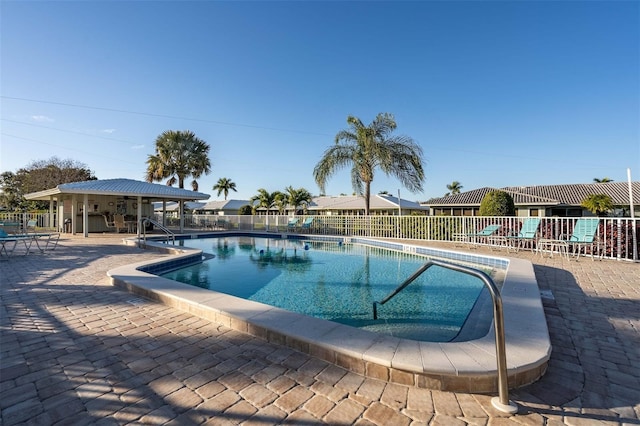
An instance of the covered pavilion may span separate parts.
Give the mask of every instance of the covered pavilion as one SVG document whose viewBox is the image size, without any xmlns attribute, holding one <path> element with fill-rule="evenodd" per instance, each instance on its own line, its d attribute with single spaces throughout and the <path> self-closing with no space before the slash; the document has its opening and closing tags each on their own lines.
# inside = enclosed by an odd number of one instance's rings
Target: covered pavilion
<svg viewBox="0 0 640 426">
<path fill-rule="evenodd" d="M 137 224 L 145 217 L 153 218 L 153 202 L 163 202 L 163 207 L 168 200 L 178 202 L 180 206 L 180 231 L 184 228 L 184 201 L 205 200 L 209 198 L 208 194 L 163 185 L 128 179 L 105 179 L 61 184 L 53 188 L 24 195 L 27 200 L 49 201 L 49 223 L 59 231 L 75 234 L 81 232 L 86 238 L 90 232 L 103 232 L 107 227 L 107 215 L 121 214 L 128 217 Z"/>
</svg>

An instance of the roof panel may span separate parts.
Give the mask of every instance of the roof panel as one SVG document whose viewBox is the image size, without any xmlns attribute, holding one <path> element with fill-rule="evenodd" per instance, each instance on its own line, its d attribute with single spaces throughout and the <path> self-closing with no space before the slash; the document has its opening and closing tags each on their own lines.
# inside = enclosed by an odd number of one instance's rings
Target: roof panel
<svg viewBox="0 0 640 426">
<path fill-rule="evenodd" d="M 128 179 L 105 179 L 61 184 L 54 188 L 25 195 L 25 198 L 30 200 L 41 199 L 47 199 L 51 196 L 62 194 L 83 194 L 102 195 L 125 196 L 140 196 L 148 198 L 183 200 L 205 200 L 210 197 L 208 194 L 152 183 Z"/>
</svg>

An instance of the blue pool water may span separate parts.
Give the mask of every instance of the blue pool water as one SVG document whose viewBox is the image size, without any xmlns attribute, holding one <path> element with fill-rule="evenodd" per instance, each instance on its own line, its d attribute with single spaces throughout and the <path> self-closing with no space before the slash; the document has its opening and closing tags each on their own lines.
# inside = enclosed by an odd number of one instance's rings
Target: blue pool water
<svg viewBox="0 0 640 426">
<path fill-rule="evenodd" d="M 378 308 L 378 320 L 373 320 L 372 306 L 374 301 L 380 301 L 425 263 L 426 257 L 363 245 L 332 242 L 235 236 L 236 237 L 192 239 L 185 242 L 187 246 L 201 249 L 212 256 L 202 263 L 161 274 L 166 278 L 278 307 L 303 314 L 373 331 L 415 340 L 443 342 L 452 340 L 457 336 L 483 290 L 483 284 L 478 278 L 435 266 L 429 269 L 390 301 Z"/>
</svg>

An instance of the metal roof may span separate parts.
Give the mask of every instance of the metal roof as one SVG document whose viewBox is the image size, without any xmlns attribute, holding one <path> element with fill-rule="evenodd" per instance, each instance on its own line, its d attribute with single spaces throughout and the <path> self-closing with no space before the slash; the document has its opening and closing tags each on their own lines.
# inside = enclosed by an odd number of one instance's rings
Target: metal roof
<svg viewBox="0 0 640 426">
<path fill-rule="evenodd" d="M 128 179 L 108 179 L 104 180 L 95 180 L 61 184 L 54 188 L 24 195 L 27 200 L 48 200 L 50 196 L 54 196 L 62 194 L 82 194 L 116 196 L 140 196 L 145 198 L 161 200 L 204 200 L 209 199 L 210 195 L 185 189 L 176 188 L 164 185 Z"/>
<path fill-rule="evenodd" d="M 606 183 L 572 184 L 530 186 L 495 188 L 487 187 L 439 198 L 432 198 L 422 204 L 430 206 L 479 206 L 483 198 L 488 192 L 498 190 L 507 192 L 513 197 L 515 205 L 564 205 L 579 206 L 586 197 L 596 194 L 604 194 L 610 196 L 614 205 L 629 205 L 629 197 L 628 182 L 610 182 Z M 632 189 L 634 197 L 634 204 L 640 203 L 640 182 L 632 182 Z"/>
<path fill-rule="evenodd" d="M 318 197 L 314 197 L 311 204 L 309 206 L 309 210 L 350 210 L 365 209 L 365 204 L 364 197 L 360 196 L 322 196 Z M 371 196 L 370 201 L 370 210 L 391 209 L 398 209 L 398 198 L 387 195 L 376 194 Z M 407 209 L 426 210 L 426 208 L 418 203 L 400 198 L 401 207 Z"/>
<path fill-rule="evenodd" d="M 238 210 L 242 207 L 251 203 L 247 200 L 241 200 L 231 199 L 229 200 L 215 200 L 207 202 L 200 210 Z"/>
</svg>

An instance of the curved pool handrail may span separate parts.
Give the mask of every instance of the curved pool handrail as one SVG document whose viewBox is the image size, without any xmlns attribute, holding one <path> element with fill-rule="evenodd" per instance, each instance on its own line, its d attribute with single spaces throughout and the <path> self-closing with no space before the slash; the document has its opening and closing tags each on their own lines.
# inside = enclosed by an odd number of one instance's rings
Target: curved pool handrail
<svg viewBox="0 0 640 426">
<path fill-rule="evenodd" d="M 137 228 L 142 230 L 142 236 L 141 240 L 146 243 L 146 226 L 148 223 L 152 224 L 159 229 L 165 233 L 167 240 L 167 242 L 171 241 L 175 246 L 175 234 L 170 230 L 166 227 L 156 221 L 148 217 L 141 219 L 140 224 L 141 225 Z"/>
<path fill-rule="evenodd" d="M 505 342 L 504 319 L 502 301 L 499 289 L 490 277 L 485 273 L 481 271 L 467 266 L 436 260 L 429 260 L 414 273 L 387 296 L 379 302 L 373 302 L 373 313 L 374 319 L 377 319 L 377 305 L 386 303 L 432 266 L 438 266 L 471 275 L 481 279 L 484 284 L 489 290 L 493 304 L 497 366 L 499 396 L 492 398 L 492 405 L 500 411 L 513 414 L 518 411 L 517 406 L 509 400 L 508 391 L 508 381 Z"/>
</svg>

